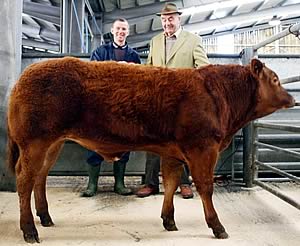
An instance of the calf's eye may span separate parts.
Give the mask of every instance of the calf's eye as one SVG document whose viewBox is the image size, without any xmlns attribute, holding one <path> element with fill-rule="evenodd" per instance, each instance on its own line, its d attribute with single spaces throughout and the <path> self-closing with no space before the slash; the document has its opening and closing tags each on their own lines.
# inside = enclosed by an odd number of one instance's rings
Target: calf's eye
<svg viewBox="0 0 300 246">
<path fill-rule="evenodd" d="M 273 81 L 273 83 L 279 85 L 279 81 L 278 78 L 274 78 Z"/>
</svg>

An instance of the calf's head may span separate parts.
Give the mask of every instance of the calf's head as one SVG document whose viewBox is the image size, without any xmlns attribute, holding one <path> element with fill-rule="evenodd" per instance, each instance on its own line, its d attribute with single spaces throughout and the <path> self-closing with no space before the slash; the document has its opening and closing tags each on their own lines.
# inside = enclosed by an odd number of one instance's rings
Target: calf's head
<svg viewBox="0 0 300 246">
<path fill-rule="evenodd" d="M 256 111 L 256 118 L 262 117 L 280 109 L 287 108 L 295 106 L 295 101 L 293 97 L 282 87 L 279 79 L 276 73 L 270 69 L 265 66 L 262 62 L 254 58 L 251 62 L 250 67 L 251 72 L 258 81 L 258 86 L 257 103 L 255 111 Z"/>
</svg>

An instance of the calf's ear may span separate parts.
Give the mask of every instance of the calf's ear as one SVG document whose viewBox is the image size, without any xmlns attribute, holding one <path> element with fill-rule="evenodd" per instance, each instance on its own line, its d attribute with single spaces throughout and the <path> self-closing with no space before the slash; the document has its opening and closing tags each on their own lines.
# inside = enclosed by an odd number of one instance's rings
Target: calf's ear
<svg viewBox="0 0 300 246">
<path fill-rule="evenodd" d="M 259 74 L 262 70 L 264 65 L 263 64 L 260 60 L 256 59 L 252 59 L 251 62 L 251 72 L 256 75 L 260 75 Z"/>
</svg>

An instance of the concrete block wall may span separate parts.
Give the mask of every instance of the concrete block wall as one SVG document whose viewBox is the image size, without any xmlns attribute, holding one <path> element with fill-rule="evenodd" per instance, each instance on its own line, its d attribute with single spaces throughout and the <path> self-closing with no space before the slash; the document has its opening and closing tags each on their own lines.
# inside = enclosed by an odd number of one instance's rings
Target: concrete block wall
<svg viewBox="0 0 300 246">
<path fill-rule="evenodd" d="M 21 0 L 1 0 L 0 15 L 0 35 L 1 39 L 0 46 L 0 190 L 15 190 L 15 179 L 9 173 L 6 168 L 5 162 L 6 156 L 6 121 L 7 101 L 10 90 L 21 72 L 21 33 L 22 19 L 21 17 L 23 1 Z"/>
</svg>

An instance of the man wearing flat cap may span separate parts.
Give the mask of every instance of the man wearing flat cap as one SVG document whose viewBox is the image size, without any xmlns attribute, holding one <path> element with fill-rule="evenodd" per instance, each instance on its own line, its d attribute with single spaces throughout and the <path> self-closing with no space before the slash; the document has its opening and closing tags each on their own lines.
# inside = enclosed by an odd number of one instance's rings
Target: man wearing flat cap
<svg viewBox="0 0 300 246">
<path fill-rule="evenodd" d="M 160 17 L 164 32 L 154 37 L 153 38 L 150 43 L 150 49 L 147 61 L 147 63 L 151 65 L 172 68 L 198 68 L 205 65 L 208 65 L 209 63 L 206 53 L 202 46 L 202 40 L 200 36 L 191 33 L 182 29 L 180 22 L 182 12 L 178 10 L 177 6 L 173 3 L 166 3 L 161 12 L 156 14 Z M 159 175 L 160 165 L 159 156 L 147 152 L 147 154 L 145 181 L 145 186 L 138 190 L 137 195 L 139 197 L 144 197 L 159 193 Z M 182 197 L 186 199 L 194 197 L 190 186 L 190 182 L 188 178 L 188 168 L 185 164 L 181 180 L 180 190 Z M 174 162 L 174 160 L 165 158 L 163 162 Z"/>
<path fill-rule="evenodd" d="M 187 31 L 183 30 L 180 24 L 180 16 L 182 12 L 178 10 L 176 5 L 172 3 L 167 3 L 161 11 L 161 12 L 156 14 L 160 16 L 162 25 L 164 32 L 156 36 L 151 40 L 150 47 L 150 52 L 148 58 L 148 63 L 156 66 L 160 66 L 173 68 L 194 67 L 198 68 L 198 67 L 209 64 L 209 62 L 205 51 L 202 46 L 202 40 L 200 36 L 191 33 Z"/>
</svg>

